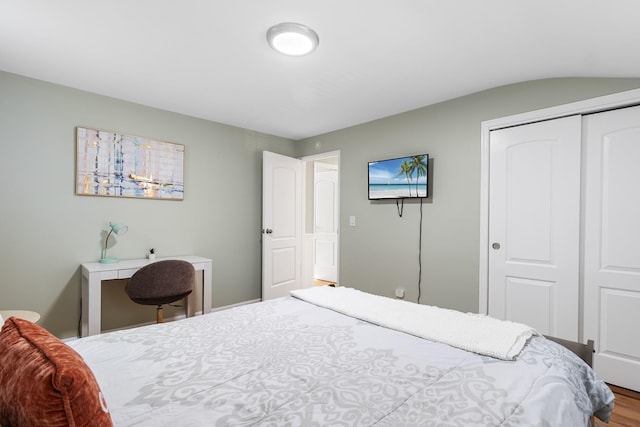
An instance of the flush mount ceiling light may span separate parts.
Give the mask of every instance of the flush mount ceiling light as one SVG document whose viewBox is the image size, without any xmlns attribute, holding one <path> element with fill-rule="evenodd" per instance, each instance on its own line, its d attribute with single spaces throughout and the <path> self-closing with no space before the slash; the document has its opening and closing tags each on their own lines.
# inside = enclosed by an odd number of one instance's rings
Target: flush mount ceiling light
<svg viewBox="0 0 640 427">
<path fill-rule="evenodd" d="M 270 46 L 275 50 L 286 55 L 295 56 L 302 56 L 310 53 L 319 45 L 319 38 L 315 31 L 305 25 L 287 22 L 278 24 L 270 28 L 267 32 L 267 39 Z"/>
</svg>

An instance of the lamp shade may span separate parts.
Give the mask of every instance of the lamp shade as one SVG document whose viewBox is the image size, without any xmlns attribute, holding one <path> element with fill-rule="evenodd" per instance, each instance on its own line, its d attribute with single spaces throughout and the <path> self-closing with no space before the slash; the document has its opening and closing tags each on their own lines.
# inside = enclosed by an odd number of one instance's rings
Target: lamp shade
<svg viewBox="0 0 640 427">
<path fill-rule="evenodd" d="M 118 235 L 124 235 L 128 230 L 128 226 L 124 224 L 120 223 L 110 223 L 110 226 L 113 232 Z"/>
</svg>

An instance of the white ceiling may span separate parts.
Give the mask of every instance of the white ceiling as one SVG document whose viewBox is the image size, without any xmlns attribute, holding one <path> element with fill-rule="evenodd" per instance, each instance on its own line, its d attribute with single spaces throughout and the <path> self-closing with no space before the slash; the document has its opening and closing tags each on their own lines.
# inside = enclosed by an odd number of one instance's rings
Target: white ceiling
<svg viewBox="0 0 640 427">
<path fill-rule="evenodd" d="M 640 77 L 640 0 L 211 0 L 0 0 L 0 70 L 11 72 L 175 112 L 297 140 L 362 123 L 489 88 L 522 81 L 552 77 Z M 269 26 L 286 21 L 303 23 L 315 29 L 321 40 L 316 52 L 304 57 L 287 57 L 270 50 L 264 37 Z"/>
</svg>

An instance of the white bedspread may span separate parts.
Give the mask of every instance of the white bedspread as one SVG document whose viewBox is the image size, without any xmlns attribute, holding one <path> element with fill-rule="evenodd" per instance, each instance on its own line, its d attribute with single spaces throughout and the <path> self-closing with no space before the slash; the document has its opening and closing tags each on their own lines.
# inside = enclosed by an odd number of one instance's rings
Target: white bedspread
<svg viewBox="0 0 640 427">
<path fill-rule="evenodd" d="M 320 426 L 342 427 L 455 426 L 465 427 L 588 426 L 591 413 L 607 421 L 613 404 L 614 395 L 586 364 L 566 349 L 540 336 L 532 337 L 515 361 L 506 361 L 480 355 L 373 324 L 291 297 L 286 297 L 165 323 L 91 336 L 68 342 L 85 359 L 99 382 L 116 427 L 201 427 L 220 426 L 293 427 Z"/>
<path fill-rule="evenodd" d="M 304 301 L 379 325 L 420 337 L 450 345 L 465 350 L 503 360 L 513 360 L 522 350 L 528 339 L 539 334 L 535 329 L 523 324 L 501 320 L 478 314 L 460 312 L 427 305 L 421 305 L 362 292 L 352 288 L 322 286 L 291 291 L 291 295 Z"/>
</svg>

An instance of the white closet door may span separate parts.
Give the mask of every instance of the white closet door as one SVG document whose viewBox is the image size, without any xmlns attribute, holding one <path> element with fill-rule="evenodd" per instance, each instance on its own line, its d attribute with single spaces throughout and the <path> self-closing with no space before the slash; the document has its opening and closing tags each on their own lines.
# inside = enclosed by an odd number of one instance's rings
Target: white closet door
<svg viewBox="0 0 640 427">
<path fill-rule="evenodd" d="M 580 147 L 581 117 L 574 116 L 564 118 L 492 131 L 490 137 L 489 210 L 489 259 L 488 314 L 494 317 L 528 324 L 542 333 L 570 340 L 577 340 L 579 329 L 579 258 L 580 206 Z"/>
<path fill-rule="evenodd" d="M 586 160 L 585 246 L 585 309 L 584 324 L 585 338 L 594 338 L 596 347 L 594 366 L 600 377 L 608 382 L 635 390 L 640 391 L 640 283 L 640 107 L 633 107 L 585 116 Z"/>
</svg>

